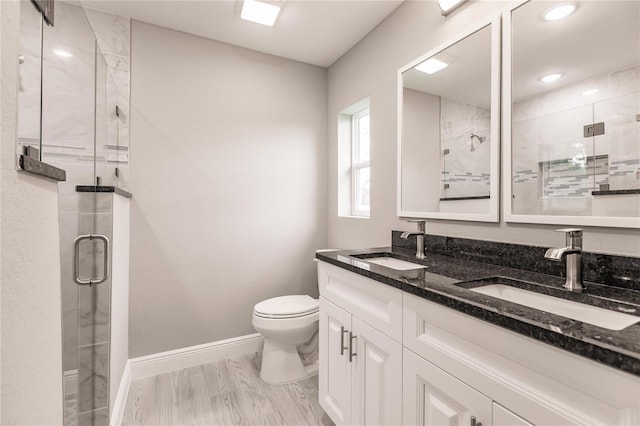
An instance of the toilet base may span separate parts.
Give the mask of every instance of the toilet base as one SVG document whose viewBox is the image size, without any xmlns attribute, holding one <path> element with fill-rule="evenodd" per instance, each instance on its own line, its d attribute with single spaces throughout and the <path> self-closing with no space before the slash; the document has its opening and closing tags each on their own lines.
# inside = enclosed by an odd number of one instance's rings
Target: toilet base
<svg viewBox="0 0 640 426">
<path fill-rule="evenodd" d="M 262 353 L 262 361 L 260 375 L 261 379 L 267 383 L 272 384 L 286 384 L 299 381 L 314 375 L 318 373 L 318 363 L 314 362 L 308 366 L 304 365 L 295 346 L 288 348 L 281 347 L 272 343 L 269 339 L 265 339 L 264 346 Z"/>
</svg>

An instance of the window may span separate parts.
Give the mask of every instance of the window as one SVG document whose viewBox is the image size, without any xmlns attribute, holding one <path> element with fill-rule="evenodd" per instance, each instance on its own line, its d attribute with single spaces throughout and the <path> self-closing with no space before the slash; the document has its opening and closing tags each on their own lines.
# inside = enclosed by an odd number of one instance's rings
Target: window
<svg viewBox="0 0 640 426">
<path fill-rule="evenodd" d="M 370 180 L 371 174 L 370 151 L 370 112 L 369 99 L 368 98 L 354 104 L 341 112 L 338 116 L 338 216 L 351 217 L 370 218 Z"/>
<path fill-rule="evenodd" d="M 351 214 L 354 216 L 364 216 L 368 217 L 370 214 L 370 113 L 368 108 L 353 115 L 351 120 L 352 134 L 351 142 L 352 148 L 351 175 L 352 188 L 351 201 Z"/>
</svg>

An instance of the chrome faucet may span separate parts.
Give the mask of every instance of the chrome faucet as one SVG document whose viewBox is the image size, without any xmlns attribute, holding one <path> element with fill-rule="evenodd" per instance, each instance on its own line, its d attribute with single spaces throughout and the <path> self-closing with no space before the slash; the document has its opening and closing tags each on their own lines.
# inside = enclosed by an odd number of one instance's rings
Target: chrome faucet
<svg viewBox="0 0 640 426">
<path fill-rule="evenodd" d="M 411 236 L 417 236 L 416 241 L 416 259 L 425 259 L 424 248 L 424 239 L 426 231 L 426 222 L 423 220 L 410 220 L 409 222 L 417 223 L 418 227 L 418 232 L 403 232 L 399 238 L 407 239 Z"/>
<path fill-rule="evenodd" d="M 582 230 L 577 228 L 558 229 L 557 232 L 565 232 L 566 236 L 566 247 L 560 248 L 549 248 L 545 254 L 545 258 L 554 261 L 561 261 L 566 257 L 566 281 L 563 287 L 574 292 L 581 292 L 585 290 L 582 277 Z"/>
</svg>

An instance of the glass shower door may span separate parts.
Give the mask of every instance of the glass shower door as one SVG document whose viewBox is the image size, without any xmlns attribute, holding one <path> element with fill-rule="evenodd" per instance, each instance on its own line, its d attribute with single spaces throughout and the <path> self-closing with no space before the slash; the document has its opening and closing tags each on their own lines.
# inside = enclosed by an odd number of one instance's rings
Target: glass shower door
<svg viewBox="0 0 640 426">
<path fill-rule="evenodd" d="M 45 26 L 43 36 L 42 117 L 42 161 L 66 170 L 67 181 L 59 184 L 59 203 L 63 337 L 64 426 L 109 425 L 110 260 L 111 254 L 109 241 L 112 233 L 111 206 L 110 194 L 101 193 L 96 183 L 107 132 L 107 66 L 98 48 L 94 33 L 83 8 L 71 3 L 57 2 L 55 27 Z"/>
</svg>

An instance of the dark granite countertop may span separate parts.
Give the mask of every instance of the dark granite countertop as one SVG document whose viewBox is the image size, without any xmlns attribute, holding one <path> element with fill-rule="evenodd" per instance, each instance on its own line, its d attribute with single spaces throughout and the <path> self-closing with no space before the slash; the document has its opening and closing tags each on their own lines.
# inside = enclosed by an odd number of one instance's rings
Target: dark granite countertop
<svg viewBox="0 0 640 426">
<path fill-rule="evenodd" d="M 122 196 L 126 198 L 132 198 L 132 194 L 129 192 L 117 187 L 113 186 L 109 186 L 81 185 L 76 185 L 76 192 L 91 193 L 114 193 Z"/>
<path fill-rule="evenodd" d="M 468 289 L 478 285 L 471 282 L 491 277 L 504 277 L 546 286 L 545 292 L 564 298 L 606 308 L 640 317 L 640 292 L 586 281 L 587 292 L 581 294 L 568 292 L 562 288 L 564 278 L 556 276 L 428 253 L 426 259 L 421 261 L 415 258 L 415 251 L 394 246 L 378 248 L 316 253 L 318 259 L 456 310 L 488 322 L 634 375 L 640 376 L 640 322 L 618 331 L 614 331 L 477 293 Z M 394 257 L 423 265 L 427 268 L 401 271 L 366 262 L 366 256 L 378 253 L 392 253 Z M 469 281 L 470 283 L 461 286 L 455 284 Z"/>
</svg>

